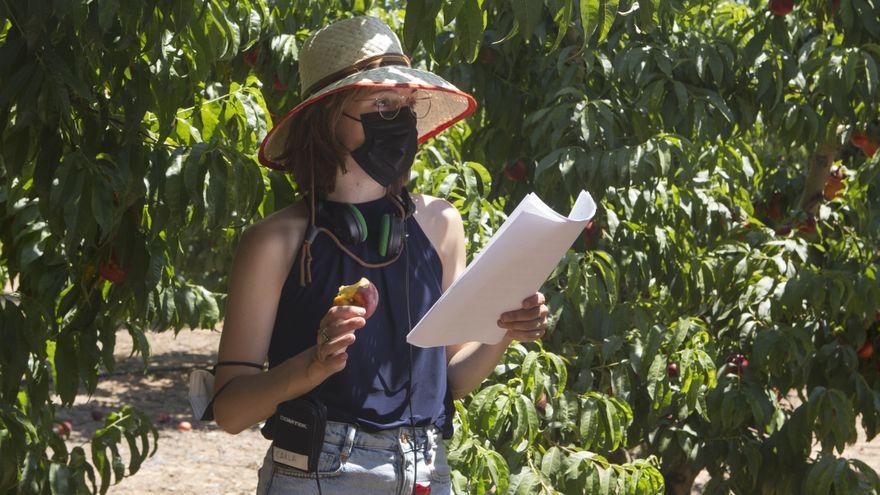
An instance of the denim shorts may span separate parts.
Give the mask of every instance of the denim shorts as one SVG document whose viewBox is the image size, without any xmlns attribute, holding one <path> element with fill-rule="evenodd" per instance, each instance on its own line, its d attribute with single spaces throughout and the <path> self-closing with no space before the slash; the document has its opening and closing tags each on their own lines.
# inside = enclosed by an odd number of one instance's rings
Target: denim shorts
<svg viewBox="0 0 880 495">
<path fill-rule="evenodd" d="M 417 494 L 451 495 L 451 477 L 444 444 L 438 429 L 433 426 L 419 427 L 402 427 L 376 432 L 366 432 L 351 424 L 328 421 L 325 430 L 325 438 L 316 476 L 320 478 L 321 494 L 326 495 L 340 494 L 385 495 L 395 494 L 406 495 Z M 306 472 L 275 462 L 272 457 L 272 448 L 270 445 L 258 474 L 257 495 L 319 494 L 314 474 Z"/>
</svg>

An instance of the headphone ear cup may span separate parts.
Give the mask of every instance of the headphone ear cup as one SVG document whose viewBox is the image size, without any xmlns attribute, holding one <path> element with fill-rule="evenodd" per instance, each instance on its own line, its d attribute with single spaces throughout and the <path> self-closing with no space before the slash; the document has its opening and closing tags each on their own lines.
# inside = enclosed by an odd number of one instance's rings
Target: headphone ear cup
<svg viewBox="0 0 880 495">
<path fill-rule="evenodd" d="M 381 218 L 378 245 L 379 254 L 384 257 L 389 251 L 389 245 L 391 233 L 391 216 L 388 214 L 384 214 Z"/>
<path fill-rule="evenodd" d="M 403 221 L 396 217 L 392 218 L 389 218 L 389 232 L 387 244 L 387 253 L 396 253 L 400 251 L 402 244 L 404 225 Z"/>
<path fill-rule="evenodd" d="M 368 230 L 366 222 L 362 214 L 356 206 L 347 203 L 343 216 L 345 225 L 351 234 L 352 242 L 354 244 L 362 243 L 367 240 L 368 234 Z"/>
<path fill-rule="evenodd" d="M 338 206 L 336 205 L 326 204 L 320 212 L 319 219 L 342 243 L 351 245 L 363 242 L 366 238 L 368 233 L 366 223 L 362 215 L 358 209 L 352 205 L 347 204 Z"/>
</svg>

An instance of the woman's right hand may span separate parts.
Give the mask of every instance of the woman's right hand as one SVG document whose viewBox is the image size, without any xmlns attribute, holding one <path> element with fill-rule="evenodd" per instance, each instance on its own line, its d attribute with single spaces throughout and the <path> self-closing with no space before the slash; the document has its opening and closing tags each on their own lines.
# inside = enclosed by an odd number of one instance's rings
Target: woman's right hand
<svg viewBox="0 0 880 495">
<path fill-rule="evenodd" d="M 346 349 L 355 342 L 356 338 L 354 332 L 365 325 L 365 309 L 359 306 L 347 305 L 331 307 L 320 322 L 316 337 L 316 344 L 312 358 L 308 368 L 308 375 L 319 383 L 331 375 L 345 368 L 348 356 Z"/>
</svg>

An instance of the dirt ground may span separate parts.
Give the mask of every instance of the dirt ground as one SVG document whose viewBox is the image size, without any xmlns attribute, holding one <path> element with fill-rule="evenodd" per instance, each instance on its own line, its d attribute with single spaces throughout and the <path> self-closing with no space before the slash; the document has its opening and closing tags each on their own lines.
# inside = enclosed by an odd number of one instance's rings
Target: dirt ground
<svg viewBox="0 0 880 495">
<path fill-rule="evenodd" d="M 149 414 L 159 431 L 160 437 L 155 455 L 146 459 L 137 474 L 110 487 L 109 493 L 114 495 L 171 493 L 180 494 L 254 494 L 257 482 L 257 472 L 270 442 L 262 437 L 257 426 L 236 435 L 225 433 L 213 423 L 201 423 L 193 417 L 187 394 L 189 369 L 199 366 L 210 366 L 215 360 L 220 336 L 219 332 L 207 330 L 182 330 L 175 339 L 173 332 L 149 334 L 152 356 L 147 375 L 142 373 L 143 363 L 140 357 L 128 357 L 131 351 L 131 338 L 125 330 L 118 333 L 116 350 L 117 368 L 112 375 L 102 378 L 93 396 L 78 395 L 71 411 L 59 410 L 59 418 L 70 420 L 74 428 L 67 444 L 76 445 L 86 441 L 103 422 L 92 420 L 92 410 L 109 412 L 129 403 Z M 177 428 L 180 421 L 190 421 L 193 430 L 183 432 Z M 159 423 L 160 413 L 167 413 L 170 419 L 164 423 Z M 128 452 L 123 441 L 121 451 L 127 465 Z"/>
<path fill-rule="evenodd" d="M 97 410 L 105 413 L 130 403 L 150 415 L 161 433 L 156 455 L 147 459 L 135 475 L 111 486 L 109 493 L 114 495 L 171 493 L 180 494 L 255 494 L 258 470 L 269 443 L 260 434 L 257 425 L 235 436 L 221 430 L 213 423 L 202 423 L 193 418 L 187 395 L 189 369 L 198 366 L 208 366 L 215 360 L 220 336 L 219 331 L 201 330 L 183 330 L 175 337 L 172 332 L 149 335 L 152 357 L 147 373 L 143 374 L 141 357 L 130 357 L 131 339 L 126 331 L 118 332 L 116 354 L 118 365 L 113 374 L 102 378 L 93 397 L 78 395 L 71 410 L 58 409 L 59 420 L 68 419 L 74 427 L 67 445 L 72 446 L 86 442 L 101 423 L 92 419 L 92 411 Z M 880 473 L 880 439 L 868 443 L 860 430 L 860 441 L 846 450 L 844 456 L 861 459 Z M 699 494 L 708 477 L 705 471 L 697 478 L 692 494 Z M 183 432 L 177 428 L 180 421 L 190 421 L 193 430 Z M 171 419 L 159 424 L 160 413 L 167 413 Z M 128 453 L 123 441 L 121 451 L 127 465 Z"/>
</svg>

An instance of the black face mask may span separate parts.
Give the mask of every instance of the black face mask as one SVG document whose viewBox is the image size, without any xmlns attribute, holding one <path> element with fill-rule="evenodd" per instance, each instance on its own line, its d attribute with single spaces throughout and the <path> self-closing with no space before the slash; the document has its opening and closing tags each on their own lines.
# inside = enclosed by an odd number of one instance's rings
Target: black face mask
<svg viewBox="0 0 880 495">
<path fill-rule="evenodd" d="M 346 116 L 362 123 L 365 139 L 363 144 L 351 152 L 353 159 L 360 165 L 363 170 L 385 188 L 409 170 L 414 160 L 418 143 L 418 134 L 415 115 L 408 108 L 402 108 L 394 119 L 386 120 L 377 112 L 361 114 L 361 120 L 346 114 Z"/>
</svg>

